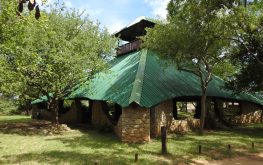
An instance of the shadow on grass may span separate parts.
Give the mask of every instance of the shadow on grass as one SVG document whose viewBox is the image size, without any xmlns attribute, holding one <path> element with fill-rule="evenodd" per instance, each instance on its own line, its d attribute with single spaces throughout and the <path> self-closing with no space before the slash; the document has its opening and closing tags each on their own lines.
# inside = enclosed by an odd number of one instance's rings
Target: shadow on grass
<svg viewBox="0 0 263 165">
<path fill-rule="evenodd" d="M 263 139 L 263 132 L 261 127 L 244 127 L 223 131 L 207 131 L 202 137 L 196 133 L 191 133 L 176 135 L 169 135 L 168 144 L 168 152 L 170 153 L 165 156 L 161 155 L 161 144 L 160 139 L 152 140 L 152 142 L 144 144 L 127 144 L 120 141 L 114 133 L 105 133 L 94 130 L 91 126 L 86 129 L 80 129 L 77 127 L 73 128 L 83 132 L 75 136 L 73 132 L 66 136 L 60 136 L 56 137 L 50 136 L 42 140 L 48 142 L 45 144 L 63 144 L 61 149 L 46 150 L 42 151 L 13 155 L 11 154 L 0 157 L 0 164 L 30 164 L 34 163 L 57 164 L 93 164 L 97 162 L 100 164 L 134 164 L 134 154 L 139 153 L 139 160 L 138 164 L 176 164 L 181 162 L 188 163 L 193 163 L 196 158 L 200 156 L 207 158 L 208 160 L 215 159 L 220 159 L 237 155 L 241 155 L 244 153 L 248 153 L 248 149 L 251 148 L 251 140 L 255 141 L 256 148 L 262 149 Z M 5 131 L 9 134 L 13 133 L 23 135 L 30 135 L 30 130 L 34 133 L 40 133 L 37 131 L 43 131 L 48 126 L 44 126 L 39 120 L 40 123 L 19 123 L 9 124 L 9 127 L 3 127 L 0 124 L 0 132 Z M 198 146 L 202 144 L 202 154 L 198 155 Z M 232 151 L 228 151 L 227 145 L 232 144 Z M 18 129 L 17 132 L 14 130 Z M 244 149 L 243 151 L 239 149 Z"/>
<path fill-rule="evenodd" d="M 14 134 L 26 136 L 43 135 L 47 135 L 53 130 L 54 126 L 50 122 L 38 120 L 29 120 L 31 121 L 23 122 L 13 122 L 11 123 L 5 122 L 0 123 L 0 133 L 7 134 Z"/>
<path fill-rule="evenodd" d="M 261 138 L 262 140 L 263 136 L 263 124 L 258 124 L 254 125 L 251 125 L 238 127 L 233 129 L 234 130 L 228 130 L 231 131 L 241 136 L 246 136 L 254 138 Z"/>
<path fill-rule="evenodd" d="M 174 155 L 182 162 L 187 162 L 189 159 L 194 160 L 199 156 L 203 157 L 208 160 L 215 160 L 237 156 L 240 156 L 263 151 L 263 136 L 262 125 L 256 128 L 250 127 L 244 127 L 232 129 L 225 131 L 208 131 L 203 135 L 199 135 L 195 132 L 184 134 L 170 135 L 168 141 L 168 145 L 172 145 L 170 148 L 177 150 Z M 199 154 L 199 145 L 203 146 L 202 147 L 202 152 L 203 153 Z M 252 150 L 252 142 L 256 143 L 255 144 L 255 148 Z M 228 145 L 231 144 L 231 150 L 229 151 Z"/>
<path fill-rule="evenodd" d="M 106 153 L 102 154 L 101 153 L 97 154 L 98 153 L 87 154 L 81 153 L 77 151 L 59 151 L 55 150 L 53 151 L 38 153 L 30 153 L 15 155 L 10 155 L 4 156 L 2 160 L 0 160 L 0 164 L 29 164 L 33 162 L 39 164 L 43 163 L 48 164 L 95 164 L 93 163 L 97 162 L 100 164 L 117 164 L 115 163 L 122 164 L 131 164 L 127 162 L 132 162 L 132 158 L 128 159 L 130 158 L 123 159 L 120 157 L 114 156 Z"/>
<path fill-rule="evenodd" d="M 76 150 L 74 151 L 63 151 L 55 150 L 46 152 L 38 153 L 31 153 L 12 155 L 6 155 L 0 158 L 0 164 L 43 164 L 41 163 L 50 164 L 95 164 L 96 161 L 100 165 L 114 165 L 119 164 L 123 165 L 138 164 L 169 164 L 162 160 L 158 161 L 150 159 L 147 157 L 143 157 L 139 153 L 139 159 L 137 163 L 135 163 L 134 152 L 126 152 L 125 148 L 121 149 L 114 147 L 114 145 L 107 145 L 99 143 L 98 145 L 90 143 L 88 148 L 88 152 Z M 107 152 L 107 148 L 114 151 Z M 171 159 L 173 157 L 169 156 Z M 75 139 L 78 140 L 80 139 Z"/>
</svg>

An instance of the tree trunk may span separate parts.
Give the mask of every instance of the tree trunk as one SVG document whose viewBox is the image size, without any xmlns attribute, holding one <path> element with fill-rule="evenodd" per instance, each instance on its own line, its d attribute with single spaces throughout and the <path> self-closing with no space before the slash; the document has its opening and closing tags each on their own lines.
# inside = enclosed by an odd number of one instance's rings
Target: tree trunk
<svg viewBox="0 0 263 165">
<path fill-rule="evenodd" d="M 206 87 L 202 87 L 202 91 L 201 102 L 201 109 L 200 124 L 199 131 L 201 135 L 203 134 L 204 124 L 205 124 L 206 108 L 206 103 L 207 91 Z"/>
<path fill-rule="evenodd" d="M 25 108 L 26 114 L 26 116 L 29 116 L 29 113 L 30 103 L 26 102 Z"/>
<path fill-rule="evenodd" d="M 244 0 L 244 7 L 247 7 L 247 0 Z"/>
<path fill-rule="evenodd" d="M 59 122 L 58 117 L 59 103 L 59 101 L 54 99 L 54 100 L 51 101 L 51 110 L 53 111 L 54 115 L 53 125 L 54 124 L 56 124 L 58 127 Z"/>
</svg>

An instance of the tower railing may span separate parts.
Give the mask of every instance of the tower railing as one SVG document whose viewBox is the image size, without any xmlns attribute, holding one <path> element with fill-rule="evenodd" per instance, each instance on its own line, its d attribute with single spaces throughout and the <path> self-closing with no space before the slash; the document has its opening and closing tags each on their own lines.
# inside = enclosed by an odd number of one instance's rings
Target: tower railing
<svg viewBox="0 0 263 165">
<path fill-rule="evenodd" d="M 123 45 L 117 48 L 117 55 L 121 55 L 132 52 L 133 51 L 135 51 L 139 49 L 141 45 L 142 41 L 138 39 L 138 40 L 133 41 L 129 43 Z"/>
</svg>

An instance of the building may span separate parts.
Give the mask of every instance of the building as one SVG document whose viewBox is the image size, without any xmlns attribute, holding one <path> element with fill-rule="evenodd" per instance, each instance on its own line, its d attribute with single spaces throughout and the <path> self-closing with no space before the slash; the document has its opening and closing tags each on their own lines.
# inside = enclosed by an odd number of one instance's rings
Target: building
<svg viewBox="0 0 263 165">
<path fill-rule="evenodd" d="M 159 58 L 158 54 L 150 50 L 140 48 L 141 42 L 137 37 L 147 34 L 145 28 L 155 26 L 152 21 L 143 18 L 138 20 L 133 24 L 123 29 L 114 35 L 127 42 L 117 48 L 117 54 L 116 58 L 109 62 L 109 69 L 99 73 L 89 82 L 78 87 L 64 99 L 74 100 L 70 110 L 66 111 L 60 118 L 60 122 L 81 122 L 88 119 L 94 127 L 103 128 L 109 128 L 113 129 L 120 139 L 125 142 L 146 142 L 153 138 L 160 136 L 161 126 L 166 126 L 170 132 L 185 131 L 188 129 L 194 129 L 199 127 L 200 108 L 201 91 L 199 78 L 193 73 L 178 70 L 175 66 L 166 65 L 166 61 Z M 258 96 L 247 93 L 233 95 L 233 92 L 223 88 L 225 82 L 218 77 L 214 76 L 208 87 L 207 113 L 206 128 L 213 128 L 227 125 L 230 120 L 236 123 L 249 122 L 256 122 L 260 120 L 260 110 L 262 110 L 263 100 Z M 194 102 L 196 107 L 191 119 L 181 119 L 178 115 L 178 102 Z M 238 117 L 232 118 L 226 117 L 222 112 L 230 105 L 237 109 Z M 51 114 L 44 110 L 36 106 L 34 111 L 44 118 L 51 118 Z M 89 106 L 89 108 L 83 111 L 82 105 L 84 99 Z M 33 103 L 42 102 L 41 98 Z"/>
</svg>

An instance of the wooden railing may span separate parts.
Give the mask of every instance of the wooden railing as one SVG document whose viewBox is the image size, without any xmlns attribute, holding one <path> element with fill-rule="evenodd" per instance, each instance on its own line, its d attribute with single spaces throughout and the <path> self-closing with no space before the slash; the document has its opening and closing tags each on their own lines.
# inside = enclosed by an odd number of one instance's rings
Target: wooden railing
<svg viewBox="0 0 263 165">
<path fill-rule="evenodd" d="M 128 43 L 117 48 L 117 55 L 121 55 L 137 50 L 140 48 L 142 41 L 140 40 L 135 40 L 135 41 Z"/>
</svg>

